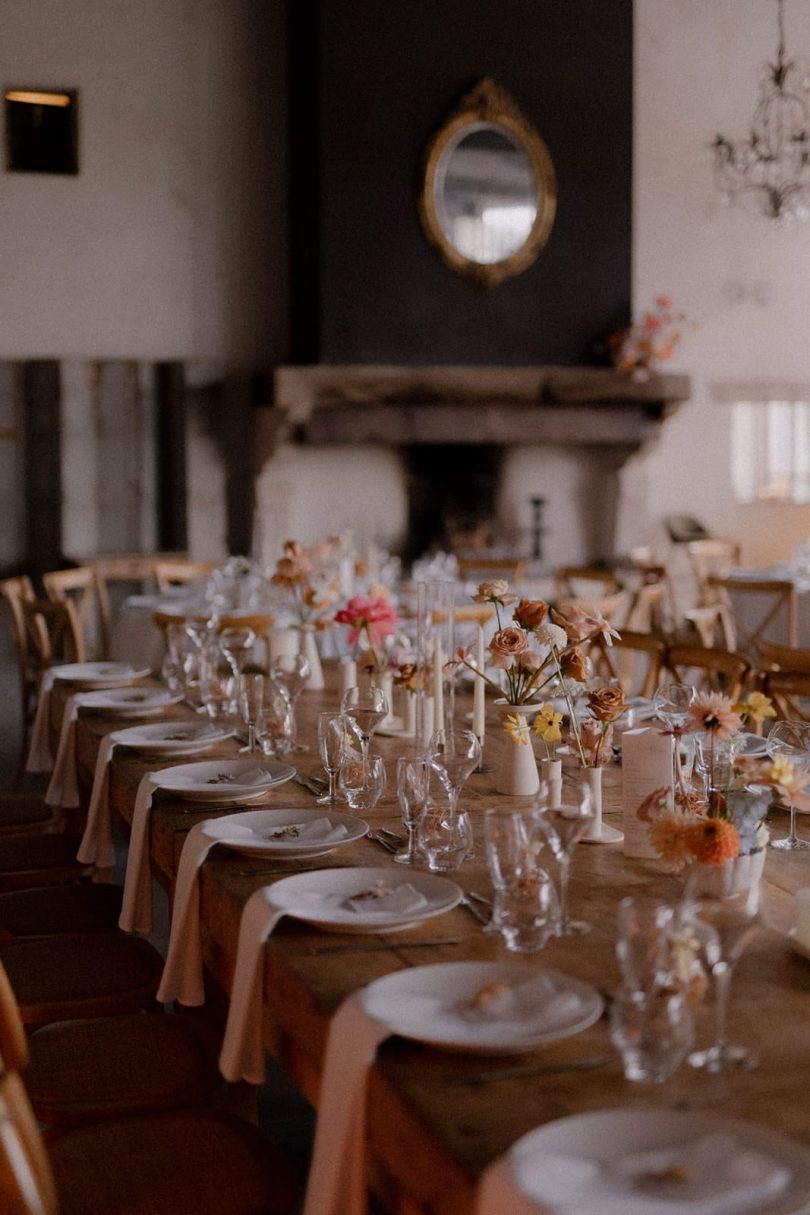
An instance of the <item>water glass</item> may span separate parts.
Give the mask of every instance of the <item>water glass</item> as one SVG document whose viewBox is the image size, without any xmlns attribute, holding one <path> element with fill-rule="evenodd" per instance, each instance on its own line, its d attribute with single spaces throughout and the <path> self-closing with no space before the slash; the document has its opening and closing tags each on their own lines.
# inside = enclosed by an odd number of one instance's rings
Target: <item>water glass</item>
<svg viewBox="0 0 810 1215">
<path fill-rule="evenodd" d="M 630 896 L 620 902 L 618 912 L 618 927 L 616 943 L 616 953 L 622 973 L 625 987 L 630 990 L 645 992 L 658 986 L 666 986 L 671 980 L 673 967 L 672 940 L 675 927 L 675 913 L 673 907 L 644 903 Z"/>
<path fill-rule="evenodd" d="M 667 1080 L 687 1057 L 693 1042 L 693 1021 L 686 992 L 676 987 L 655 984 L 646 991 L 624 986 L 617 992 L 610 1009 L 610 1038 L 622 1057 L 625 1077 L 629 1080 L 662 1083 Z"/>
<path fill-rule="evenodd" d="M 406 846 L 398 851 L 394 857 L 395 861 L 404 864 L 412 864 L 418 859 L 417 844 L 417 830 L 420 819 L 428 803 L 430 767 L 426 760 L 401 757 L 397 761 L 397 794 L 403 822 L 408 836 Z"/>
<path fill-rule="evenodd" d="M 256 749 L 256 725 L 264 705 L 266 686 L 265 676 L 257 673 L 240 675 L 239 682 L 239 706 L 242 716 L 248 727 L 248 743 L 242 750 L 251 753 Z"/>
<path fill-rule="evenodd" d="M 382 757 L 378 755 L 361 756 L 349 748 L 339 771 L 339 787 L 349 806 L 353 810 L 369 811 L 374 808 L 385 790 L 387 781 L 385 767 Z"/>
<path fill-rule="evenodd" d="M 450 806 L 430 803 L 423 813 L 417 831 L 418 850 L 424 858 L 428 869 L 434 872 L 449 872 L 457 870 L 468 856 L 473 844 L 473 828 L 467 811 L 455 809 Z"/>
<path fill-rule="evenodd" d="M 503 918 L 505 895 L 517 872 L 525 862 L 530 842 L 536 840 L 537 833 L 530 816 L 527 812 L 492 807 L 484 813 L 484 847 L 487 866 L 494 893 L 492 917 L 486 931 L 499 933 Z M 537 852 L 543 844 L 537 841 Z"/>
<path fill-rule="evenodd" d="M 499 898 L 500 929 L 507 948 L 512 952 L 531 953 L 541 950 L 550 936 L 555 936 L 558 916 L 558 902 L 554 888 L 547 874 L 532 863 L 523 868 L 518 868 Z"/>
<path fill-rule="evenodd" d="M 215 641 L 205 646 L 199 656 L 199 688 L 201 702 L 211 720 L 215 722 L 223 720 L 234 715 L 237 711 L 236 700 L 236 677 L 229 661 L 221 646 Z"/>
<path fill-rule="evenodd" d="M 292 749 L 294 743 L 295 725 L 291 706 L 288 699 L 283 693 L 268 682 L 265 687 L 265 694 L 262 708 L 256 719 L 256 740 L 265 755 L 280 760 L 286 759 Z"/>
</svg>

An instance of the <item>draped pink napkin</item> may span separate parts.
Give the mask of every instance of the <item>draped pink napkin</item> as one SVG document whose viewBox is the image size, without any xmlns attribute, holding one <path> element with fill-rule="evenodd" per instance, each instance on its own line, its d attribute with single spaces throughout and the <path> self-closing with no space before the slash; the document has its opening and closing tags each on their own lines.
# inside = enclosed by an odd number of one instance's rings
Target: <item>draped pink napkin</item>
<svg viewBox="0 0 810 1215">
<path fill-rule="evenodd" d="M 520 1191 L 513 1180 L 507 1160 L 502 1157 L 493 1163 L 482 1176 L 476 1195 L 474 1215 L 552 1215 L 547 1206 L 536 1203 Z"/>
<path fill-rule="evenodd" d="M 74 693 L 66 700 L 61 726 L 59 743 L 51 778 L 45 796 L 46 803 L 54 807 L 71 808 L 79 806 L 80 800 L 77 780 L 76 729 L 79 707 L 83 704 L 88 693 Z"/>
<path fill-rule="evenodd" d="M 94 864 L 101 868 L 110 868 L 116 863 L 112 835 L 109 801 L 109 767 L 113 751 L 120 738 L 119 732 L 113 732 L 103 737 L 99 745 L 93 784 L 85 828 L 77 855 L 79 862 L 86 864 Z"/>
<path fill-rule="evenodd" d="M 33 773 L 48 772 L 52 770 L 54 761 L 50 743 L 49 719 L 50 715 L 50 699 L 57 672 L 52 668 L 42 673 L 36 712 L 32 729 L 32 734 L 26 766 L 26 771 Z"/>
<path fill-rule="evenodd" d="M 363 991 L 354 993 L 343 1002 L 331 1022 L 321 1083 L 316 1132 L 303 1215 L 364 1215 L 367 1210 L 366 1142 L 366 1105 L 368 1077 L 378 1046 L 391 1034 L 389 1029 L 366 1013 L 363 1004 Z"/>
<path fill-rule="evenodd" d="M 178 868 L 167 957 L 157 997 L 160 1002 L 169 1003 L 176 1000 L 188 1007 L 204 1004 L 203 960 L 199 910 L 199 872 L 211 849 L 218 844 L 236 843 L 252 835 L 251 828 L 229 822 L 229 816 L 201 821 L 193 827 L 185 840 Z"/>
<path fill-rule="evenodd" d="M 149 848 L 149 832 L 152 798 L 158 785 L 155 779 L 158 773 L 146 773 L 139 783 L 134 806 L 121 912 L 118 925 L 125 931 L 149 933 L 152 928 L 152 893 Z"/>
<path fill-rule="evenodd" d="M 272 903 L 272 885 L 256 890 L 244 906 L 240 923 L 236 961 L 228 1014 L 219 1064 L 223 1076 L 230 1081 L 244 1080 L 256 1084 L 263 1083 L 265 1072 L 264 1067 L 262 985 L 264 969 L 264 944 L 284 913 Z"/>
</svg>

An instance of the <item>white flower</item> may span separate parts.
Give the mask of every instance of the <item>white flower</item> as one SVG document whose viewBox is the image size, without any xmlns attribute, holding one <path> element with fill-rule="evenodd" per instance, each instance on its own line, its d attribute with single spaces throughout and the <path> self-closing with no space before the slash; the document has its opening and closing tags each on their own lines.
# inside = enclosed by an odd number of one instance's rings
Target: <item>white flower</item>
<svg viewBox="0 0 810 1215">
<path fill-rule="evenodd" d="M 547 622 L 537 628 L 535 635 L 541 643 L 554 648 L 559 652 L 563 651 L 566 647 L 568 643 L 568 638 L 564 629 L 555 624 Z"/>
</svg>

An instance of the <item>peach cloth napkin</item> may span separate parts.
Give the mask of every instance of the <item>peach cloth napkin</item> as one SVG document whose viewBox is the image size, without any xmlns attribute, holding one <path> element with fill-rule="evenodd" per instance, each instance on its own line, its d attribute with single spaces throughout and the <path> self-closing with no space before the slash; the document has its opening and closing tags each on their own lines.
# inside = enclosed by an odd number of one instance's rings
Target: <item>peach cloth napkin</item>
<svg viewBox="0 0 810 1215">
<path fill-rule="evenodd" d="M 98 751 L 93 784 L 85 828 L 76 859 L 85 864 L 94 864 L 101 868 L 110 868 L 116 863 L 112 835 L 109 802 L 109 767 L 113 751 L 120 738 L 119 732 L 112 732 L 101 740 Z"/>
<path fill-rule="evenodd" d="M 158 1002 L 169 1003 L 175 1000 L 187 1006 L 196 1006 L 204 1003 L 203 961 L 199 911 L 199 872 L 208 854 L 217 844 L 237 842 L 253 834 L 250 828 L 229 822 L 229 815 L 221 818 L 205 820 L 195 825 L 188 834 L 183 847 L 178 868 L 167 957 L 157 996 Z"/>
<path fill-rule="evenodd" d="M 77 778 L 76 743 L 76 727 L 79 707 L 84 703 L 87 693 L 74 693 L 67 699 L 62 720 L 58 748 L 51 778 L 45 796 L 46 803 L 55 807 L 71 808 L 79 806 L 80 801 Z"/>
<path fill-rule="evenodd" d="M 139 783 L 134 806 L 119 927 L 125 931 L 149 933 L 152 929 L 152 896 L 149 848 L 149 828 L 153 795 L 158 785 L 156 779 L 159 773 L 146 773 Z"/>
<path fill-rule="evenodd" d="M 495 1161 L 482 1176 L 476 1196 L 474 1215 L 547 1215 L 552 1215 L 548 1208 L 537 1204 L 520 1192 L 513 1181 L 507 1161 L 502 1158 Z"/>
<path fill-rule="evenodd" d="M 56 668 L 51 668 L 42 674 L 36 711 L 32 729 L 32 735 L 25 770 L 31 773 L 48 772 L 52 770 L 54 761 L 50 743 L 49 731 L 50 699 L 57 672 Z"/>
<path fill-rule="evenodd" d="M 363 1007 L 363 991 L 348 996 L 331 1021 L 321 1082 L 316 1132 L 303 1215 L 364 1215 L 367 1210 L 366 1146 L 366 1103 L 368 1076 L 378 1047 L 390 1034 L 389 1028 L 368 1015 Z"/>
<path fill-rule="evenodd" d="M 262 1025 L 262 992 L 264 945 L 284 912 L 272 903 L 272 885 L 256 890 L 244 906 L 240 923 L 235 967 L 228 1014 L 219 1064 L 223 1076 L 230 1081 L 244 1080 L 256 1084 L 261 1084 L 265 1076 Z"/>
</svg>

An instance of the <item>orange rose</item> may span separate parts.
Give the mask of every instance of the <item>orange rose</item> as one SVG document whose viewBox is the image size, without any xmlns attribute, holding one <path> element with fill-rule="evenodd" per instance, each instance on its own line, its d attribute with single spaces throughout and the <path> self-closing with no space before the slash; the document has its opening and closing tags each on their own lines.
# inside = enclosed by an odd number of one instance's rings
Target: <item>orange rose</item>
<svg viewBox="0 0 810 1215">
<path fill-rule="evenodd" d="M 514 658 L 528 648 L 528 638 L 523 630 L 514 626 L 509 626 L 496 632 L 493 636 L 488 646 L 493 666 L 498 669 L 509 670 L 513 664 Z"/>
<path fill-rule="evenodd" d="M 625 703 L 622 689 L 616 684 L 591 691 L 588 698 L 588 707 L 593 716 L 598 720 L 604 722 L 613 722 L 629 707 Z"/>
<path fill-rule="evenodd" d="M 530 600 L 521 598 L 513 612 L 513 618 L 516 624 L 531 632 L 546 621 L 549 611 L 549 605 L 542 600 Z"/>
<path fill-rule="evenodd" d="M 574 648 L 561 656 L 561 670 L 564 677 L 568 677 L 578 682 L 583 682 L 587 679 L 590 665 L 582 652 L 578 648 Z"/>
</svg>

